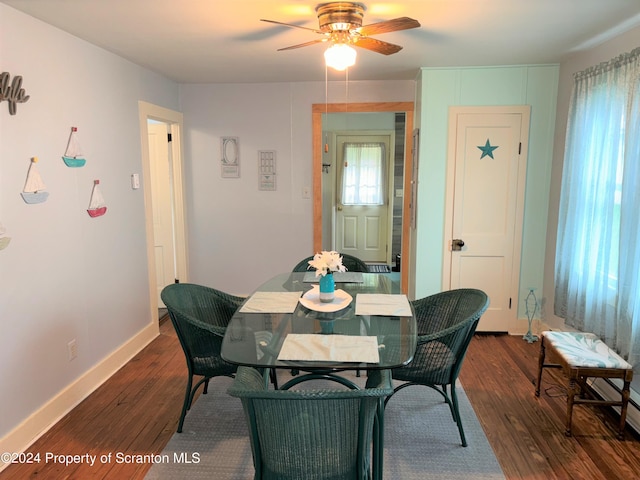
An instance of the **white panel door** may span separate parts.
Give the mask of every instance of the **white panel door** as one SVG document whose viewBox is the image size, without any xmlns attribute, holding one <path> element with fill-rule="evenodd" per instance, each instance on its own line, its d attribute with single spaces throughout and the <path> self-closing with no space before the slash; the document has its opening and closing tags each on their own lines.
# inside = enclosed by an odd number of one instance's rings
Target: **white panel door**
<svg viewBox="0 0 640 480">
<path fill-rule="evenodd" d="M 156 285 L 159 307 L 165 307 L 159 295 L 166 285 L 176 282 L 175 261 L 174 230 L 173 223 L 171 185 L 171 174 L 167 126 L 166 124 L 149 123 L 148 128 L 150 163 L 153 217 L 154 231 L 154 247 L 156 271 Z"/>
<path fill-rule="evenodd" d="M 452 212 L 450 236 L 447 240 L 450 259 L 450 288 L 478 288 L 486 292 L 490 299 L 490 306 L 478 325 L 478 331 L 510 331 L 517 318 L 517 308 L 524 186 L 526 171 L 526 149 L 529 119 L 528 107 L 512 107 L 515 111 L 509 113 L 509 107 L 489 107 L 470 113 L 464 113 L 464 107 L 460 107 L 463 111 L 452 110 L 453 139 L 450 138 L 450 148 L 454 147 L 453 164 L 453 178 L 449 185 L 451 194 Z"/>
<path fill-rule="evenodd" d="M 337 251 L 355 256 L 367 262 L 384 263 L 389 263 L 388 244 L 390 240 L 389 199 L 390 135 L 338 135 L 336 139 L 337 155 L 337 188 L 335 234 Z M 342 180 L 345 168 L 354 168 L 344 157 L 344 143 L 382 143 L 384 147 L 384 155 L 382 168 L 383 176 L 383 203 L 378 205 L 356 204 L 344 204 L 342 196 Z"/>
</svg>

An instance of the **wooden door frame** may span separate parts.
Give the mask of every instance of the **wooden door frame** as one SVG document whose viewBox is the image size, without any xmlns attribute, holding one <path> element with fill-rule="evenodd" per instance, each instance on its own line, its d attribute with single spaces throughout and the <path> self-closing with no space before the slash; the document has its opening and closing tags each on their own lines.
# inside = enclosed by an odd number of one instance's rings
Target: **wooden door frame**
<svg viewBox="0 0 640 480">
<path fill-rule="evenodd" d="M 156 282 L 156 270 L 154 246 L 153 213 L 151 190 L 152 180 L 151 180 L 149 144 L 147 123 L 149 119 L 156 120 L 167 124 L 172 137 L 171 145 L 172 179 L 174 217 L 176 269 L 177 278 L 182 282 L 188 281 L 188 265 L 186 225 L 186 215 L 184 202 L 183 173 L 182 163 L 183 155 L 182 135 L 183 129 L 183 117 L 182 113 L 171 110 L 139 100 L 139 119 L 141 142 L 143 187 L 145 211 L 145 222 L 150 305 L 152 321 L 158 324 L 158 308 Z"/>
<path fill-rule="evenodd" d="M 362 103 L 312 104 L 312 177 L 313 199 L 313 247 L 315 252 L 322 250 L 322 154 L 323 150 L 322 139 L 322 118 L 324 113 L 351 113 L 374 112 L 405 112 L 405 145 L 403 203 L 402 232 L 401 261 L 401 290 L 406 293 L 408 288 L 408 275 L 410 235 L 410 223 L 409 212 L 411 196 L 407 194 L 411 189 L 412 155 L 414 102 L 372 102 Z"/>
</svg>

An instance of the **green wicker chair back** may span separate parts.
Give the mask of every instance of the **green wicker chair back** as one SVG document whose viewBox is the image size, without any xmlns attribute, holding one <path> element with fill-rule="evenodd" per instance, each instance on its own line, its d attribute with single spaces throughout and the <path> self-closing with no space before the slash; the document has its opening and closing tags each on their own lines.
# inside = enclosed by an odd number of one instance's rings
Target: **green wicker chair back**
<svg viewBox="0 0 640 480">
<path fill-rule="evenodd" d="M 358 272 L 369 273 L 369 269 L 366 263 L 360 259 L 354 256 L 347 254 L 340 254 L 343 258 L 343 265 L 346 267 L 347 271 L 354 272 Z M 299 262 L 293 269 L 292 272 L 303 272 L 307 271 L 309 266 L 308 261 L 313 259 L 313 256 L 310 256 Z"/>
<path fill-rule="evenodd" d="M 381 451 L 374 451 L 382 445 L 373 439 L 374 425 L 383 405 L 383 398 L 393 392 L 389 371 L 371 371 L 364 390 L 267 390 L 263 376 L 256 370 L 249 367 L 239 367 L 235 380 L 228 393 L 242 400 L 246 419 L 249 427 L 256 480 L 336 480 L 371 479 L 372 465 L 376 465 Z M 379 478 L 374 470 L 373 478 Z"/>
<path fill-rule="evenodd" d="M 245 299 L 225 293 L 215 289 L 199 285 L 184 283 L 170 284 L 162 290 L 161 297 L 168 310 L 173 325 L 185 355 L 188 369 L 188 379 L 183 407 L 177 431 L 181 432 L 187 411 L 190 407 L 195 393 L 199 386 L 204 383 L 204 393 L 207 393 L 209 379 L 216 376 L 234 376 L 237 366 L 226 363 L 220 356 L 221 344 L 229 320 Z M 203 377 L 193 386 L 193 376 Z"/>
<path fill-rule="evenodd" d="M 393 379 L 406 382 L 396 387 L 393 393 L 412 385 L 420 385 L 432 388 L 442 395 L 449 406 L 454 420 L 457 424 L 463 446 L 467 446 L 459 413 L 455 384 L 469 344 L 481 317 L 488 307 L 489 299 L 483 291 L 475 289 L 457 289 L 440 293 L 412 302 L 416 316 L 418 332 L 416 353 L 411 363 L 404 367 L 391 370 Z"/>
</svg>

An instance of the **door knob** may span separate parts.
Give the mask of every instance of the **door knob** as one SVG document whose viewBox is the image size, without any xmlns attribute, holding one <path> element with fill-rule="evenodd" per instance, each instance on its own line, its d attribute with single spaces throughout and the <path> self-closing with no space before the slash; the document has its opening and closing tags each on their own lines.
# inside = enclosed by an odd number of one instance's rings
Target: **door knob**
<svg viewBox="0 0 640 480">
<path fill-rule="evenodd" d="M 337 208 L 338 211 L 342 211 L 343 209 L 342 205 L 338 205 Z"/>
<path fill-rule="evenodd" d="M 465 245 L 464 241 L 460 239 L 453 239 L 452 242 L 452 251 L 461 251 L 463 246 Z"/>
</svg>

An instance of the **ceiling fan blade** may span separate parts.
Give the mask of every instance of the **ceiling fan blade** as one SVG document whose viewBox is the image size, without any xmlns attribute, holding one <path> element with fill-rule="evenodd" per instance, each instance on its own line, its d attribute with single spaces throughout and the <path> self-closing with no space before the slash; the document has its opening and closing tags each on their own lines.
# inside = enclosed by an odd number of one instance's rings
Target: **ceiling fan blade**
<svg viewBox="0 0 640 480">
<path fill-rule="evenodd" d="M 369 37 L 362 37 L 357 39 L 353 44 L 353 45 L 386 55 L 394 54 L 400 51 L 403 47 L 401 46 L 382 41 Z"/>
<path fill-rule="evenodd" d="M 399 18 L 363 26 L 356 31 L 363 36 L 367 36 L 385 33 L 416 28 L 421 26 L 417 20 L 407 17 Z"/>
<path fill-rule="evenodd" d="M 295 49 L 304 47 L 312 45 L 319 43 L 325 42 L 329 39 L 325 38 L 321 38 L 323 39 L 318 39 L 307 42 L 278 49 L 277 51 L 282 51 Z"/>
<path fill-rule="evenodd" d="M 264 19 L 260 19 L 260 21 L 288 27 L 292 28 L 296 28 L 310 31 L 321 34 L 322 34 L 326 33 L 320 30 L 296 25 L 292 24 L 289 24 L 272 20 Z"/>
</svg>

